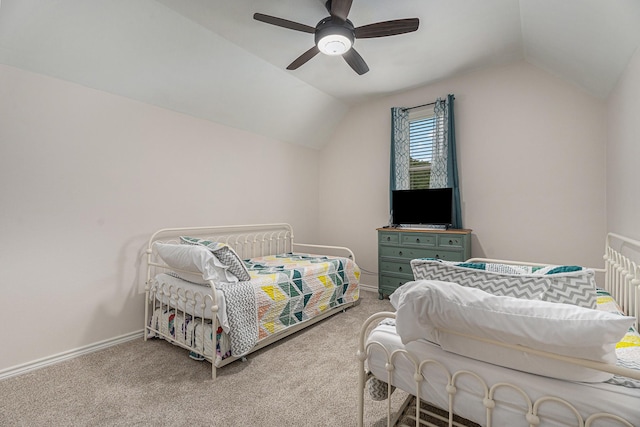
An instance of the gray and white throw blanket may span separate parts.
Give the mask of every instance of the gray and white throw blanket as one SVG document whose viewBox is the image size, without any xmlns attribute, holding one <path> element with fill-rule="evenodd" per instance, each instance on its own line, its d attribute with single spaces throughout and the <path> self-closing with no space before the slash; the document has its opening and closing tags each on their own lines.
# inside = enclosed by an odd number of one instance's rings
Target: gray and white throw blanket
<svg viewBox="0 0 640 427">
<path fill-rule="evenodd" d="M 231 283 L 221 283 L 217 284 L 217 288 L 223 292 L 225 299 L 229 324 L 229 337 L 231 344 L 231 354 L 235 357 L 241 357 L 249 353 L 256 344 L 258 340 L 257 311 L 257 305 L 255 291 L 250 281 L 245 282 Z"/>
</svg>

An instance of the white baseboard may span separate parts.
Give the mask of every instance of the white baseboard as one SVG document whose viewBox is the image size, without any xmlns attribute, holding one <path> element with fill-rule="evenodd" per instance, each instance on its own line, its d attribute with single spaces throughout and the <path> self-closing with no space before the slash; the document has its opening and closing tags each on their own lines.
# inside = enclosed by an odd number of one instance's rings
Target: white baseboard
<svg viewBox="0 0 640 427">
<path fill-rule="evenodd" d="M 139 338 L 143 338 L 143 330 L 139 330 L 134 332 L 113 338 L 61 353 L 5 369 L 0 371 L 0 381 L 12 377 L 36 370 L 42 368 L 84 355 L 101 350 Z"/>
<path fill-rule="evenodd" d="M 378 292 L 378 288 L 374 286 L 370 285 L 362 284 L 362 282 L 359 286 L 362 291 L 373 292 L 377 293 Z"/>
<path fill-rule="evenodd" d="M 72 350 L 50 356 L 30 362 L 5 369 L 0 371 L 0 381 L 9 378 L 33 371 L 42 368 L 94 352 L 101 350 L 139 338 L 143 338 L 143 330 L 139 330 L 131 333 L 92 344 Z M 378 293 L 377 287 L 360 283 L 360 288 L 362 291 Z"/>
</svg>

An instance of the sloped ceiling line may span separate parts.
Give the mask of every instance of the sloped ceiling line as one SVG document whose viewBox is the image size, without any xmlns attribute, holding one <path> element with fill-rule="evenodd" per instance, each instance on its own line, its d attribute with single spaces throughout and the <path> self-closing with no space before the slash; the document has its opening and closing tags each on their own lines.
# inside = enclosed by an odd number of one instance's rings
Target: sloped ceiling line
<svg viewBox="0 0 640 427">
<path fill-rule="evenodd" d="M 284 69 L 298 55 L 313 46 L 313 35 L 266 25 L 251 19 L 255 11 L 314 26 L 328 14 L 320 0 L 283 0 L 258 2 L 246 0 L 172 0 L 104 1 L 62 0 L 47 3 L 40 0 L 2 0 L 0 7 L 0 63 L 55 77 L 283 141 L 320 149 L 351 105 L 424 85 L 463 72 L 511 63 L 523 59 L 605 100 L 640 42 L 640 3 L 636 0 L 605 2 L 598 0 L 446 0 L 354 0 L 349 18 L 357 26 L 388 20 L 418 17 L 421 25 L 417 32 L 384 38 L 356 40 L 356 46 L 372 71 L 360 77 L 340 58 L 319 55 L 294 72 Z"/>
</svg>

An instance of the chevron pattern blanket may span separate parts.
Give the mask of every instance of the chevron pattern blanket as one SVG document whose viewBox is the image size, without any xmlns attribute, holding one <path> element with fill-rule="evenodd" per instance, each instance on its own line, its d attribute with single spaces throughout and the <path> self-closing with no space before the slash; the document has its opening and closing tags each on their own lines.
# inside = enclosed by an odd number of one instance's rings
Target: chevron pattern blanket
<svg viewBox="0 0 640 427">
<path fill-rule="evenodd" d="M 475 287 L 491 294 L 520 298 L 572 304 L 588 308 L 596 308 L 597 302 L 595 275 L 593 270 L 575 266 L 554 266 L 542 267 L 516 266 L 501 264 L 480 263 L 450 262 L 437 259 L 413 259 L 411 264 L 415 280 L 437 280 L 457 283 L 463 286 Z"/>
</svg>

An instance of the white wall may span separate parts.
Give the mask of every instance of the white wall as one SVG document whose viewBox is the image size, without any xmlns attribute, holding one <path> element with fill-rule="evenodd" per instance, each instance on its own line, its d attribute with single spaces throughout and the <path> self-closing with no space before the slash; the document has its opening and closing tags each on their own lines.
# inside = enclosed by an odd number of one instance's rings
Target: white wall
<svg viewBox="0 0 640 427">
<path fill-rule="evenodd" d="M 0 370 L 143 329 L 143 285 L 138 279 L 140 254 L 148 236 L 158 228 L 203 225 L 280 222 L 293 224 L 298 242 L 313 241 L 316 234 L 318 169 L 317 151 L 280 142 L 55 79 L 0 65 L 0 297 L 3 319 Z"/>
<path fill-rule="evenodd" d="M 4 319 L 0 370 L 141 329 L 143 304 L 138 273 L 140 252 L 148 235 L 159 227 L 285 221 L 293 223 L 298 241 L 346 245 L 354 249 L 361 268 L 377 272 L 376 228 L 388 222 L 388 195 L 390 107 L 419 105 L 452 92 L 456 97 L 456 119 L 464 226 L 473 229 L 473 255 L 599 265 L 607 213 L 609 229 L 640 238 L 637 214 L 640 200 L 635 163 L 639 157 L 640 55 L 637 51 L 608 105 L 526 63 L 479 72 L 380 99 L 352 109 L 321 152 L 294 146 L 65 82 L 0 65 L 0 288 Z M 377 285 L 376 275 L 363 275 L 364 284 Z M 608 195 L 605 204 L 605 163 Z M 25 312 L 38 314 L 25 318 Z"/>
<path fill-rule="evenodd" d="M 640 50 L 637 50 L 631 60 L 609 99 L 607 112 L 608 116 L 607 175 L 607 209 L 608 230 L 640 240 L 640 88 Z"/>
<path fill-rule="evenodd" d="M 328 242 L 339 242 L 353 249 L 362 268 L 377 272 L 377 242 L 375 229 L 388 223 L 390 108 L 394 106 L 409 107 L 431 102 L 450 93 L 455 95 L 455 113 L 463 222 L 463 227 L 473 229 L 472 255 L 556 263 L 576 263 L 600 266 L 605 229 L 605 157 L 606 119 L 604 103 L 527 63 L 522 62 L 510 66 L 478 72 L 384 98 L 353 109 L 345 118 L 322 154 L 320 165 L 320 236 Z M 377 285 L 377 275 L 365 275 L 363 281 L 368 284 Z"/>
</svg>

